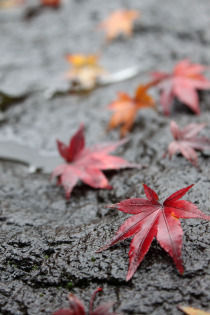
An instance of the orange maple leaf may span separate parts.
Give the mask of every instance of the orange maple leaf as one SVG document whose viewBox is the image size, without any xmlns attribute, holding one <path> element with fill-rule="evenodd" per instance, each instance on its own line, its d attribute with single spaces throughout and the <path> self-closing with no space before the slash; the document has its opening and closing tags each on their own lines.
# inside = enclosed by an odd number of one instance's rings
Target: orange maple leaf
<svg viewBox="0 0 210 315">
<path fill-rule="evenodd" d="M 108 131 L 121 125 L 120 133 L 121 137 L 124 137 L 133 125 L 137 112 L 141 109 L 145 107 L 150 107 L 155 108 L 155 103 L 152 97 L 148 95 L 147 91 L 151 84 L 147 84 L 145 85 L 140 85 L 137 89 L 134 97 L 130 97 L 128 94 L 120 92 L 117 99 L 109 105 L 109 109 L 113 111 L 113 114 L 109 122 L 108 127 Z"/>
<path fill-rule="evenodd" d="M 67 78 L 78 84 L 82 87 L 86 89 L 90 89 L 94 87 L 96 83 L 97 78 L 101 75 L 105 73 L 105 70 L 98 64 L 99 56 L 97 55 L 93 55 L 73 54 L 75 55 L 68 54 L 66 57 L 67 61 L 71 64 L 71 68 L 68 72 L 67 74 Z"/>
<path fill-rule="evenodd" d="M 40 0 L 41 4 L 45 6 L 47 6 L 58 7 L 60 4 L 61 0 Z"/>
<path fill-rule="evenodd" d="M 127 36 L 131 36 L 133 29 L 133 24 L 136 19 L 140 16 L 140 12 L 136 10 L 128 10 L 122 9 L 114 12 L 108 16 L 108 18 L 103 21 L 99 26 L 99 28 L 105 29 L 104 30 L 106 34 L 107 40 L 111 40 L 115 38 L 121 34 L 123 34 Z"/>
</svg>

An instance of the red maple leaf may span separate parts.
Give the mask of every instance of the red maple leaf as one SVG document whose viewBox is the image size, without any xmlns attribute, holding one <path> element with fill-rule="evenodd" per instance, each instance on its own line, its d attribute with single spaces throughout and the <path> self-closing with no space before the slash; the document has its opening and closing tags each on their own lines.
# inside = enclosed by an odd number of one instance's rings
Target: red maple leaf
<svg viewBox="0 0 210 315">
<path fill-rule="evenodd" d="M 163 203 L 163 204 L 158 201 L 158 194 L 146 185 L 143 185 L 147 199 L 135 198 L 125 200 L 110 206 L 126 213 L 133 214 L 133 216 L 127 219 L 121 226 L 112 240 L 104 247 L 98 251 L 98 252 L 106 249 L 120 241 L 130 237 L 134 236 L 130 245 L 129 258 L 129 267 L 126 280 L 130 280 L 141 262 L 148 251 L 154 236 L 156 238 L 160 245 L 173 259 L 178 271 L 182 274 L 184 271 L 181 255 L 182 243 L 182 237 L 183 233 L 179 219 L 180 218 L 198 218 L 210 220 L 210 216 L 204 214 L 191 202 L 184 200 L 178 200 L 194 185 L 191 185 L 176 192 L 168 197 Z"/>
<path fill-rule="evenodd" d="M 205 78 L 202 74 L 205 71 L 206 67 L 202 65 L 191 63 L 188 59 L 180 61 L 176 64 L 171 75 L 164 72 L 155 72 L 152 74 L 154 79 L 158 81 L 155 82 L 160 86 L 161 94 L 161 99 L 160 99 L 163 110 L 166 115 L 169 115 L 170 111 L 170 108 L 175 97 L 190 108 L 194 112 L 198 114 L 200 113 L 199 102 L 197 90 L 206 89 L 210 89 L 210 81 Z"/>
<path fill-rule="evenodd" d="M 168 147 L 168 151 L 166 154 L 168 153 L 170 159 L 175 153 L 180 153 L 195 166 L 197 165 L 197 161 L 198 159 L 197 154 L 195 150 L 203 151 L 204 150 L 210 150 L 210 138 L 202 137 L 198 137 L 197 135 L 205 126 L 205 124 L 200 124 L 192 123 L 181 129 L 176 123 L 175 121 L 171 121 L 170 125 L 172 136 L 173 134 L 174 140 L 174 141 L 170 143 Z"/>
<path fill-rule="evenodd" d="M 91 298 L 89 306 L 89 312 L 86 312 L 83 304 L 75 295 L 71 294 L 69 294 L 69 301 L 70 305 L 69 309 L 61 309 L 53 313 L 53 315 L 87 315 L 85 314 L 94 315 L 116 315 L 118 314 L 109 311 L 109 310 L 113 305 L 115 303 L 110 302 L 100 305 L 94 310 L 93 309 L 93 304 L 95 297 L 98 292 L 102 291 L 102 288 L 99 288 L 95 290 Z"/>
<path fill-rule="evenodd" d="M 40 0 L 41 4 L 45 6 L 58 7 L 60 4 L 61 0 Z"/>
<path fill-rule="evenodd" d="M 94 146 L 90 148 L 85 148 L 84 127 L 82 124 L 79 129 L 71 139 L 68 146 L 58 140 L 57 144 L 60 155 L 64 158 L 67 163 L 57 166 L 53 172 L 52 177 L 58 177 L 58 184 L 63 185 L 66 193 L 66 198 L 69 198 L 72 190 L 78 181 L 79 179 L 88 185 L 94 188 L 101 188 L 110 189 L 112 188 L 109 183 L 102 170 L 112 170 L 130 167 L 138 167 L 137 165 L 131 164 L 125 160 L 119 157 L 109 155 L 109 153 L 115 150 L 119 146 L 127 142 L 123 140 L 114 143 L 100 144 Z"/>
</svg>

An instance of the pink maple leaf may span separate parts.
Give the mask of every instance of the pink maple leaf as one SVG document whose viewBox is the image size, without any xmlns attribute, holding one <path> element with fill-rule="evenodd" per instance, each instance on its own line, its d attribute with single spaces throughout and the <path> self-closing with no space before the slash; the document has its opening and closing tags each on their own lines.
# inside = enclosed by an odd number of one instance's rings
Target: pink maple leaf
<svg viewBox="0 0 210 315">
<path fill-rule="evenodd" d="M 175 97 L 190 108 L 194 112 L 198 114 L 200 113 L 199 102 L 197 90 L 210 89 L 210 81 L 203 76 L 202 74 L 207 67 L 199 64 L 192 63 L 186 59 L 177 63 L 174 68 L 172 73 L 170 74 L 163 72 L 154 72 L 152 75 L 155 80 L 153 85 L 159 85 L 161 92 L 161 97 L 160 101 L 164 111 L 165 115 L 169 115 L 173 100 Z"/>
<path fill-rule="evenodd" d="M 88 185 L 94 188 L 100 188 L 109 189 L 113 188 L 109 184 L 107 179 L 102 171 L 107 170 L 113 170 L 117 169 L 135 167 L 139 167 L 138 165 L 132 164 L 121 158 L 116 156 L 109 155 L 109 153 L 115 150 L 119 146 L 125 143 L 127 140 L 123 140 L 113 143 L 99 144 L 94 146 L 90 148 L 85 147 L 84 128 L 82 124 L 79 129 L 71 139 L 69 145 L 65 145 L 65 144 L 58 140 L 57 144 L 59 152 L 66 162 L 65 164 L 60 165 L 56 167 L 52 174 L 52 177 L 58 177 L 58 184 L 63 185 L 66 193 L 66 198 L 69 198 L 72 191 L 74 187 L 77 183 L 79 179 Z"/>
<path fill-rule="evenodd" d="M 205 136 L 198 137 L 197 134 L 206 126 L 204 123 L 200 124 L 192 123 L 188 125 L 181 129 L 176 123 L 175 121 L 171 121 L 170 126 L 171 132 L 174 138 L 174 141 L 173 141 L 169 144 L 167 153 L 169 154 L 169 158 L 172 158 L 173 154 L 180 153 L 195 166 L 197 166 L 197 161 L 198 159 L 197 154 L 195 150 L 203 151 L 206 150 L 210 150 L 210 138 L 204 137 Z"/>
</svg>

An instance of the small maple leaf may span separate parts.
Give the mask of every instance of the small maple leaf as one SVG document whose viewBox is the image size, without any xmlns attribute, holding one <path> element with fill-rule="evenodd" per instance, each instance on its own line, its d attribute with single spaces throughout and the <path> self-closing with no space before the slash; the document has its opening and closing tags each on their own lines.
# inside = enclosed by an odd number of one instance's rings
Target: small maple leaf
<svg viewBox="0 0 210 315">
<path fill-rule="evenodd" d="M 206 67 L 202 65 L 193 63 L 186 59 L 181 61 L 176 64 L 171 75 L 163 72 L 155 72 L 151 75 L 157 80 L 156 82 L 160 87 L 161 93 L 161 97 L 160 101 L 164 111 L 165 115 L 169 115 L 173 100 L 175 97 L 187 106 L 194 112 L 198 115 L 200 113 L 199 102 L 197 90 L 208 89 L 210 88 L 210 81 L 205 78 L 202 74 L 205 71 Z"/>
<path fill-rule="evenodd" d="M 117 127 L 121 124 L 121 128 L 120 133 L 122 137 L 126 135 L 133 125 L 136 116 L 138 111 L 143 108 L 150 107 L 154 108 L 155 104 L 151 96 L 148 95 L 147 91 L 149 87 L 149 85 L 141 85 L 137 88 L 136 92 L 135 97 L 131 98 L 128 94 L 124 93 L 118 93 L 118 99 L 109 105 L 109 109 L 113 111 L 113 114 L 109 122 L 108 129 L 109 130 Z"/>
<path fill-rule="evenodd" d="M 133 24 L 136 19 L 140 16 L 140 12 L 136 10 L 128 10 L 122 9 L 114 12 L 108 16 L 108 18 L 103 21 L 99 26 L 99 28 L 105 29 L 104 30 L 106 34 L 107 40 L 112 40 L 121 34 L 123 34 L 127 36 L 131 36 L 133 28 Z"/>
<path fill-rule="evenodd" d="M 204 150 L 210 150 L 210 138 L 202 137 L 198 137 L 197 134 L 207 125 L 203 124 L 200 124 L 192 123 L 181 129 L 176 123 L 175 121 L 171 121 L 170 126 L 171 132 L 175 140 L 171 142 L 168 147 L 168 152 L 170 160 L 174 154 L 179 153 L 180 153 L 195 166 L 197 166 L 197 162 L 198 158 L 196 153 L 195 150 L 203 151 Z"/>
<path fill-rule="evenodd" d="M 134 167 L 138 167 L 137 165 L 131 164 L 125 160 L 119 157 L 109 155 L 109 153 L 115 150 L 119 146 L 127 141 L 120 141 L 113 143 L 104 144 L 100 144 L 96 145 L 91 148 L 85 148 L 84 130 L 84 126 L 82 124 L 79 129 L 71 139 L 68 146 L 58 140 L 57 143 L 59 153 L 64 159 L 68 163 L 57 166 L 53 172 L 52 177 L 58 177 L 58 184 L 63 185 L 66 193 L 66 198 L 69 198 L 72 190 L 78 181 L 79 179 L 88 185 L 94 188 L 99 188 L 110 189 L 112 188 L 109 183 L 102 170 L 112 170 L 124 168 Z"/>
<path fill-rule="evenodd" d="M 114 304 L 113 302 L 109 302 L 105 304 L 99 305 L 94 311 L 93 309 L 93 305 L 95 297 L 98 292 L 102 291 L 102 288 L 97 288 L 94 292 L 91 298 L 89 306 L 89 312 L 86 312 L 83 304 L 75 295 L 71 294 L 69 294 L 69 299 L 70 307 L 67 309 L 61 309 L 53 313 L 53 315 L 87 315 L 85 314 L 92 315 L 116 315 L 118 314 L 109 311 L 109 310 L 113 305 Z"/>
<path fill-rule="evenodd" d="M 58 7 L 60 6 L 61 0 L 40 0 L 41 4 L 45 6 Z"/>
<path fill-rule="evenodd" d="M 178 308 L 186 314 L 189 315 L 210 315 L 210 312 L 203 311 L 199 309 L 185 306 L 179 306 Z"/>
<path fill-rule="evenodd" d="M 97 80 L 101 75 L 106 73 L 106 71 L 100 66 L 98 62 L 99 60 L 99 56 L 97 55 L 88 55 L 78 54 L 72 55 L 68 54 L 66 57 L 67 61 L 71 64 L 72 68 L 68 72 L 66 77 L 74 82 L 75 84 L 79 84 L 82 88 L 89 89 L 93 88 L 95 85 Z"/>
<path fill-rule="evenodd" d="M 15 7 L 20 5 L 24 3 L 26 1 L 24 0 L 0 0 L 0 8 L 5 9 L 7 9 Z"/>
<path fill-rule="evenodd" d="M 133 216 L 127 219 L 121 226 L 112 240 L 108 244 L 98 251 L 102 251 L 127 238 L 134 236 L 130 245 L 129 258 L 129 267 L 126 280 L 130 280 L 141 262 L 148 251 L 154 236 L 156 238 L 160 245 L 173 259 L 178 271 L 182 274 L 184 271 L 181 255 L 182 243 L 182 237 L 183 233 L 179 219 L 180 218 L 197 218 L 210 220 L 210 216 L 204 214 L 191 202 L 184 200 L 179 200 L 193 185 L 181 189 L 171 195 L 161 204 L 158 199 L 158 194 L 146 185 L 143 185 L 147 199 L 135 198 L 125 200 L 110 206 L 112 208 L 116 208 L 121 211 L 126 213 L 133 214 Z"/>
</svg>

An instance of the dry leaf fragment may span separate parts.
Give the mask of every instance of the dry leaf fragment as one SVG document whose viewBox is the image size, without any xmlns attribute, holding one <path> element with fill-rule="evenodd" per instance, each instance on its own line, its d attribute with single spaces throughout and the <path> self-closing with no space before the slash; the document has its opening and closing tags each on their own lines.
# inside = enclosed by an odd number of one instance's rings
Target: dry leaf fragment
<svg viewBox="0 0 210 315">
<path fill-rule="evenodd" d="M 112 102 L 108 107 L 113 113 L 108 125 L 108 131 L 121 125 L 120 134 L 123 138 L 132 127 L 136 116 L 138 111 L 143 108 L 150 107 L 154 109 L 155 105 L 154 101 L 150 95 L 148 95 L 147 91 L 150 85 L 141 85 L 137 88 L 134 98 L 130 97 L 127 93 L 118 93 L 118 97 L 116 101 Z"/>
<path fill-rule="evenodd" d="M 128 10 L 122 9 L 114 12 L 109 15 L 108 18 L 103 21 L 99 26 L 99 28 L 101 28 L 105 30 L 107 40 L 112 40 L 121 34 L 128 36 L 132 36 L 133 25 L 134 21 L 140 16 L 140 12 L 136 10 Z"/>
<path fill-rule="evenodd" d="M 162 203 L 160 203 L 157 193 L 147 186 L 143 184 L 145 194 L 148 199 L 138 198 L 127 199 L 110 206 L 112 208 L 116 208 L 120 211 L 134 215 L 130 217 L 121 225 L 113 239 L 101 249 L 98 252 L 105 250 L 117 243 L 133 236 L 130 246 L 129 257 L 129 267 L 126 279 L 127 281 L 132 278 L 139 265 L 148 251 L 155 236 L 160 245 L 172 258 L 179 272 L 182 274 L 184 271 L 181 255 L 182 245 L 182 237 L 183 233 L 179 219 L 180 218 L 198 218 L 208 220 L 210 220 L 210 216 L 206 215 L 200 211 L 196 205 L 188 201 L 178 199 L 182 198 L 193 185 L 184 188 L 177 191 L 171 195 Z"/>
<path fill-rule="evenodd" d="M 168 147 L 168 152 L 170 160 L 174 154 L 179 153 L 180 153 L 189 161 L 195 166 L 197 166 L 197 161 L 198 159 L 197 154 L 195 150 L 203 151 L 206 150 L 210 150 L 210 138 L 203 137 L 198 137 L 197 134 L 207 125 L 203 124 L 200 124 L 192 123 L 188 125 L 181 129 L 176 123 L 175 121 L 171 121 L 170 125 L 172 136 L 173 134 L 174 139 L 175 140 L 171 142 Z"/>
<path fill-rule="evenodd" d="M 93 88 L 96 84 L 97 78 L 106 73 L 102 66 L 99 65 L 99 56 L 97 55 L 88 55 L 78 54 L 72 55 L 70 54 L 66 56 L 67 61 L 71 64 L 71 68 L 68 73 L 66 77 L 76 84 L 80 86 L 85 89 L 89 89 Z"/>
<path fill-rule="evenodd" d="M 60 154 L 67 163 L 57 166 L 53 172 L 52 176 L 57 177 L 59 185 L 63 185 L 66 193 L 66 198 L 69 198 L 72 190 L 79 180 L 79 179 L 91 187 L 95 188 L 112 189 L 107 179 L 102 171 L 107 170 L 115 170 L 125 168 L 136 167 L 140 167 L 135 164 L 132 164 L 123 159 L 119 157 L 110 155 L 109 153 L 115 150 L 119 146 L 126 142 L 125 140 L 116 142 L 115 143 L 101 144 L 96 145 L 91 148 L 85 146 L 84 130 L 84 126 L 82 124 L 78 130 L 70 140 L 69 145 L 66 145 L 60 141 L 57 141 L 58 150 Z"/>
<path fill-rule="evenodd" d="M 178 308 L 186 314 L 189 315 L 210 315 L 210 312 L 203 311 L 199 309 L 185 306 L 179 306 Z"/>
<path fill-rule="evenodd" d="M 207 67 L 199 64 L 191 63 L 188 59 L 181 61 L 176 64 L 171 74 L 163 72 L 155 72 L 152 74 L 154 79 L 156 79 L 156 85 L 158 84 L 160 88 L 161 93 L 161 97 L 160 101 L 163 108 L 164 114 L 169 115 L 172 104 L 175 97 L 187 106 L 194 112 L 198 115 L 200 113 L 199 102 L 197 90 L 210 89 L 210 81 L 204 77 L 202 73 L 204 72 Z"/>
</svg>

